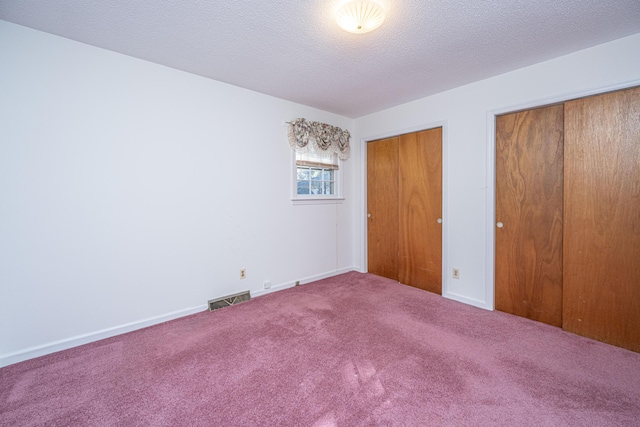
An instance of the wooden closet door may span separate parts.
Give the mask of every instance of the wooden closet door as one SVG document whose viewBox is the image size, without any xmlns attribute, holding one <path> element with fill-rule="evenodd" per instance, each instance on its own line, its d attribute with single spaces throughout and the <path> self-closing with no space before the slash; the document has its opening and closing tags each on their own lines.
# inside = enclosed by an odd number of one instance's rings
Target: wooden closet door
<svg viewBox="0 0 640 427">
<path fill-rule="evenodd" d="M 640 351 L 640 87 L 626 90 L 565 102 L 565 195 L 564 218 L 564 309 L 563 328 L 568 331 L 635 351 Z"/>
<path fill-rule="evenodd" d="M 368 269 L 370 273 L 393 279 L 398 280 L 398 189 L 398 137 L 367 143 L 367 188 L 368 232 Z"/>
<path fill-rule="evenodd" d="M 399 171 L 400 175 L 399 186 L 399 282 L 440 294 L 442 290 L 442 227 L 438 220 L 442 215 L 442 128 L 436 128 L 400 136 L 399 147 Z"/>
<path fill-rule="evenodd" d="M 563 171 L 563 105 L 557 105 L 499 116 L 496 120 L 496 219 L 498 223 L 495 233 L 495 309 L 556 326 L 562 326 L 562 247 Z"/>
</svg>

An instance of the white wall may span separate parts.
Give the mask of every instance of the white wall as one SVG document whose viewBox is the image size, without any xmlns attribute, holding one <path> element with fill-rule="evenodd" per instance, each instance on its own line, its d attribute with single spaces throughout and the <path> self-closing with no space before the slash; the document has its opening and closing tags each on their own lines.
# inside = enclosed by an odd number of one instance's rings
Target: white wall
<svg viewBox="0 0 640 427">
<path fill-rule="evenodd" d="M 352 130 L 353 120 L 0 21 L 0 292 L 0 366 L 205 309 L 207 300 L 245 290 L 259 294 L 268 279 L 275 289 L 293 284 L 295 280 L 313 279 L 354 268 L 354 208 L 359 202 L 351 177 L 357 159 L 344 162 L 346 200 L 342 204 L 293 206 L 291 200 L 292 165 L 284 122 L 301 116 Z M 239 268 L 247 268 L 247 279 L 239 280 Z"/>
<path fill-rule="evenodd" d="M 631 36 L 432 96 L 360 118 L 355 121 L 354 143 L 364 153 L 366 141 L 439 125 L 444 125 L 444 155 L 443 294 L 447 297 L 488 309 L 493 309 L 494 200 L 495 155 L 494 126 L 495 114 L 551 103 L 604 91 L 640 84 L 640 34 Z M 366 269 L 366 206 L 365 191 L 360 196 L 358 236 L 360 265 Z M 363 157 L 358 165 L 359 186 L 366 186 L 366 164 Z M 460 279 L 456 280 L 449 278 L 453 267 L 460 269 Z"/>
</svg>

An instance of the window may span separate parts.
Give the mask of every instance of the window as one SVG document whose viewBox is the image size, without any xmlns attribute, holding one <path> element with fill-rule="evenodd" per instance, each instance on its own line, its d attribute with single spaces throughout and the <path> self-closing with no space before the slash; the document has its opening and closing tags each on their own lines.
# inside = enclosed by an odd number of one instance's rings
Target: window
<svg viewBox="0 0 640 427">
<path fill-rule="evenodd" d="M 296 154 L 297 195 L 330 196 L 335 195 L 335 180 L 338 168 L 337 160 L 335 154 L 328 156 L 307 153 L 305 154 Z"/>
<path fill-rule="evenodd" d="M 349 142 L 350 138 L 349 131 L 327 124 L 299 118 L 288 123 L 288 141 L 294 153 L 293 184 L 292 200 L 297 204 L 330 203 L 338 203 L 342 200 L 340 181 L 340 161 L 348 159 L 350 152 Z"/>
<path fill-rule="evenodd" d="M 296 184 L 294 198 L 299 199 L 333 199 L 340 198 L 339 185 L 339 161 L 335 153 L 327 154 L 310 152 L 308 153 L 295 153 L 295 162 Z"/>
</svg>

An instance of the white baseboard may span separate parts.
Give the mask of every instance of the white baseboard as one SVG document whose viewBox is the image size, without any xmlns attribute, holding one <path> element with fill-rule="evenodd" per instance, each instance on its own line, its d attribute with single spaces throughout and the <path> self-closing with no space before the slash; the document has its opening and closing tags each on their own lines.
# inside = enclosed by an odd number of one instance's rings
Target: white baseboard
<svg viewBox="0 0 640 427">
<path fill-rule="evenodd" d="M 199 306 L 177 311 L 131 323 L 81 335 L 75 337 L 69 338 L 11 353 L 0 355 L 0 367 L 6 366 L 52 353 L 68 349 L 82 345 L 151 326 L 207 310 L 207 304 Z"/>
<path fill-rule="evenodd" d="M 31 347 L 20 351 L 0 355 L 0 367 L 3 367 L 38 357 L 108 338 L 158 324 L 203 311 L 208 310 L 208 305 L 204 305 L 176 311 L 163 315 L 142 320 L 73 337 L 38 346 Z M 300 284 L 304 284 L 356 270 L 354 266 L 299 279 Z M 262 289 L 251 293 L 251 297 L 256 297 L 295 286 L 295 281 L 281 284 L 268 289 Z"/>
<path fill-rule="evenodd" d="M 348 267 L 337 270 L 316 275 L 305 277 L 298 280 L 301 285 L 315 281 L 331 277 L 353 271 L 357 271 L 356 267 Z M 262 289 L 255 291 L 251 291 L 252 298 L 257 297 L 278 291 L 293 287 L 295 286 L 295 281 L 291 281 L 293 282 L 288 282 L 274 286 L 269 289 Z"/>
<path fill-rule="evenodd" d="M 457 294 L 450 292 L 445 292 L 442 296 L 446 298 L 460 302 L 465 304 L 470 305 L 487 310 L 493 311 L 493 307 L 484 301 L 470 298 Z"/>
</svg>

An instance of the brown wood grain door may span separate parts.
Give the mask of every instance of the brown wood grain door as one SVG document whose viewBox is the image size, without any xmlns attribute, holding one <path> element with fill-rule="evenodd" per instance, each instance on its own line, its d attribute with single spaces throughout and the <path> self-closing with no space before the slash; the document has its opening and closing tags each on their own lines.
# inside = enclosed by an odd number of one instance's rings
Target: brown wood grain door
<svg viewBox="0 0 640 427">
<path fill-rule="evenodd" d="M 399 143 L 399 235 L 399 282 L 440 294 L 442 290 L 442 224 L 438 221 L 442 216 L 442 127 L 418 132 L 401 135 Z"/>
<path fill-rule="evenodd" d="M 568 331 L 635 351 L 640 351 L 640 87 L 621 91 L 565 102 L 565 153 L 564 260 L 564 309 L 563 328 Z"/>
<path fill-rule="evenodd" d="M 551 106 L 504 115 L 496 118 L 496 214 L 495 249 L 495 309 L 557 326 L 562 326 L 563 248 L 562 236 L 563 190 L 563 105 Z"/>
<path fill-rule="evenodd" d="M 367 170 L 368 262 L 368 272 L 392 279 L 398 280 L 398 197 L 398 147 L 399 137 L 386 139 L 367 143 Z"/>
</svg>

